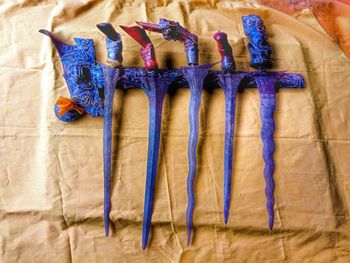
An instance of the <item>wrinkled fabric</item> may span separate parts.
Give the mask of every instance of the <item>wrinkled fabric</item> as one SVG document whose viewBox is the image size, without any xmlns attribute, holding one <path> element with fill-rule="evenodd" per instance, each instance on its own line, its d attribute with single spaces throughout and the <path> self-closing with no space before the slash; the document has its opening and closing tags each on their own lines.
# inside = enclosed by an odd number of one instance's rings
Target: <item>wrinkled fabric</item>
<svg viewBox="0 0 350 263">
<path fill-rule="evenodd" d="M 0 136 L 0 262 L 121 262 L 350 262 L 349 216 L 350 194 L 350 74 L 350 62 L 336 43 L 331 40 L 311 11 L 306 10 L 293 17 L 272 8 L 242 1 L 49 1 L 5 1 L 0 6 L 0 81 L 1 85 Z M 105 38 L 96 27 L 97 22 L 111 22 L 116 28 L 120 25 L 133 25 L 135 20 L 157 22 L 162 17 L 178 22 L 199 36 L 199 64 L 213 63 L 220 60 L 213 37 L 217 29 L 226 32 L 234 54 L 237 70 L 249 70 L 249 54 L 241 20 L 242 15 L 256 14 L 261 16 L 270 35 L 269 39 L 272 49 L 273 70 L 283 70 L 304 74 L 306 89 L 280 89 L 277 96 L 275 144 L 275 230 L 269 234 L 264 187 L 262 145 L 260 137 L 259 96 L 256 89 L 248 89 L 238 94 L 237 99 L 231 206 L 228 224 L 224 225 L 223 212 L 224 127 L 225 105 L 224 91 L 220 89 L 204 89 L 200 111 L 200 124 L 195 192 L 194 229 L 191 247 L 186 247 L 186 182 L 188 170 L 187 155 L 187 144 L 189 133 L 188 109 L 190 92 L 188 88 L 173 90 L 166 95 L 163 110 L 162 131 L 151 233 L 148 248 L 143 252 L 141 248 L 141 236 L 147 155 L 148 127 L 148 104 L 146 95 L 141 89 L 117 90 L 114 99 L 111 200 L 111 212 L 112 230 L 108 238 L 104 237 L 103 218 L 103 187 L 102 138 L 103 119 L 86 116 L 74 123 L 63 123 L 56 118 L 52 107 L 61 96 L 69 97 L 58 54 L 50 40 L 37 32 L 41 28 L 49 30 L 66 42 L 73 44 L 73 37 L 91 38 L 95 41 L 97 60 L 106 62 Z M 170 66 L 179 67 L 187 65 L 182 43 L 164 41 L 161 35 L 150 33 L 160 67 Z M 142 66 L 138 44 L 118 28 L 123 41 L 124 66 Z"/>
</svg>

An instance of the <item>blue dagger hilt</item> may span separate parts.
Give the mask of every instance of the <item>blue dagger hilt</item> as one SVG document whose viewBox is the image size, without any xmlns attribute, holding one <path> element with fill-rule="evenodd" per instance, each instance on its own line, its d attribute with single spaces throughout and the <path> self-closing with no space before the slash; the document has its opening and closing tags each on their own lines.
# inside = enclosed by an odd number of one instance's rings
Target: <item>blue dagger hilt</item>
<svg viewBox="0 0 350 263">
<path fill-rule="evenodd" d="M 107 58 L 107 63 L 112 67 L 121 67 L 122 65 L 123 59 L 122 52 L 123 48 L 121 39 L 120 35 L 114 28 L 110 23 L 99 23 L 101 24 L 97 24 L 98 29 L 102 32 L 107 36 L 106 40 Z"/>
<path fill-rule="evenodd" d="M 266 69 L 272 68 L 273 64 L 270 58 L 271 53 L 271 49 L 270 45 L 268 41 L 268 33 L 262 19 L 256 15 L 248 15 L 242 17 L 243 27 L 244 27 L 244 31 L 249 40 L 248 48 L 251 56 L 250 66 L 260 71 L 266 71 Z"/>
</svg>

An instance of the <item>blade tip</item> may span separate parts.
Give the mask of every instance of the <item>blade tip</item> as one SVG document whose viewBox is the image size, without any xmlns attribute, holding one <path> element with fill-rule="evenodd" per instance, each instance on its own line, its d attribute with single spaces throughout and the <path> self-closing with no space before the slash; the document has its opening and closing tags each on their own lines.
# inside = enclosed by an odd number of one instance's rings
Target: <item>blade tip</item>
<svg viewBox="0 0 350 263">
<path fill-rule="evenodd" d="M 49 31 L 44 29 L 40 29 L 39 32 L 40 33 L 41 33 L 47 36 L 50 36 L 50 32 Z"/>
<path fill-rule="evenodd" d="M 146 239 L 142 239 L 142 250 L 144 251 L 147 247 L 148 240 Z"/>
<path fill-rule="evenodd" d="M 189 247 L 191 243 L 191 235 L 192 229 L 190 229 L 192 228 L 188 229 L 187 233 L 188 231 L 187 236 L 187 247 Z"/>
</svg>

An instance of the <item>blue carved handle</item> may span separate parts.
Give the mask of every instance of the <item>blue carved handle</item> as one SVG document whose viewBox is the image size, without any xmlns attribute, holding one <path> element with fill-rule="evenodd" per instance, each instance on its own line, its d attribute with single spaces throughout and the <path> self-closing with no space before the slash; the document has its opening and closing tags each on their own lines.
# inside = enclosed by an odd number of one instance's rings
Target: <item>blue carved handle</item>
<svg viewBox="0 0 350 263">
<path fill-rule="evenodd" d="M 99 23 L 101 24 L 97 24 L 97 28 L 107 36 L 106 40 L 107 56 L 107 60 L 108 64 L 112 67 L 121 67 L 122 65 L 123 59 L 122 52 L 123 48 L 121 39 L 120 35 L 114 28 L 110 23 Z"/>
<path fill-rule="evenodd" d="M 103 87 L 103 75 L 101 67 L 95 63 L 95 58 L 94 43 L 92 39 L 73 38 L 77 45 L 68 45 L 52 33 L 46 30 L 42 29 L 39 32 L 51 38 L 52 41 L 56 47 L 62 62 L 65 80 L 66 80 L 71 97 L 71 99 L 74 103 L 67 102 L 69 99 L 59 100 L 55 106 L 55 113 L 58 118 L 63 121 L 74 121 L 82 116 L 84 111 L 92 116 L 95 117 L 103 115 L 103 100 L 99 92 Z M 66 111 L 68 103 L 72 107 L 70 110 Z"/>
<path fill-rule="evenodd" d="M 250 66 L 256 69 L 264 71 L 272 67 L 272 61 L 270 58 L 271 50 L 269 42 L 267 41 L 268 37 L 267 31 L 262 20 L 259 16 L 255 15 L 242 16 L 242 20 L 245 34 L 249 38 L 249 42 L 248 47 L 251 57 Z"/>
</svg>

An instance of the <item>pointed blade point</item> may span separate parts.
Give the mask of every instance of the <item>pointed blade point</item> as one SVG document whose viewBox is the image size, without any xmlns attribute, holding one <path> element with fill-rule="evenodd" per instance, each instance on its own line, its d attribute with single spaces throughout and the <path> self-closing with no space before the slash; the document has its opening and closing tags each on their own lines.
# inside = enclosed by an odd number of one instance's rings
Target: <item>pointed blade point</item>
<svg viewBox="0 0 350 263">
<path fill-rule="evenodd" d="M 189 247 L 191 242 L 191 231 L 190 231 L 187 236 L 187 247 Z"/>
</svg>

